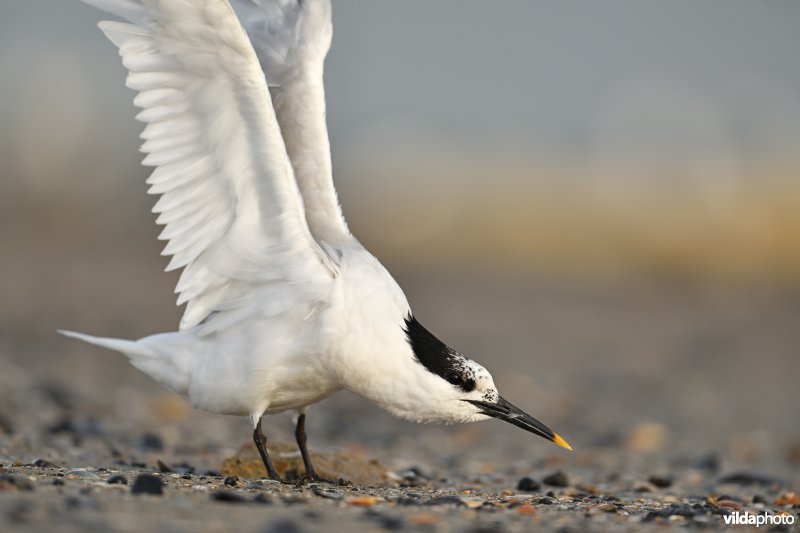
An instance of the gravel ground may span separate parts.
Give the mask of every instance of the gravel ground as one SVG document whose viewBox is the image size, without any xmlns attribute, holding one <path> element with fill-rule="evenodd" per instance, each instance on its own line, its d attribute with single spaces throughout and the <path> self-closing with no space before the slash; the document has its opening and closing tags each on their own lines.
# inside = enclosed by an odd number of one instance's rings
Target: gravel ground
<svg viewBox="0 0 800 533">
<path fill-rule="evenodd" d="M 680 282 L 556 283 L 546 279 L 488 275 L 461 277 L 446 273 L 398 273 L 420 318 L 445 340 L 489 367 L 503 394 L 560 433 L 576 448 L 572 454 L 508 425 L 494 421 L 454 427 L 421 426 L 399 421 L 353 395 L 342 393 L 309 410 L 308 431 L 311 450 L 349 484 L 279 484 L 247 477 L 249 426 L 247 420 L 197 412 L 128 365 L 121 356 L 63 339 L 52 333 L 58 327 L 129 337 L 167 330 L 178 321 L 170 299 L 172 280 L 134 243 L 127 252 L 66 253 L 50 246 L 6 255 L 2 267 L 0 326 L 0 527 L 3 531 L 154 530 L 328 531 L 333 527 L 352 530 L 516 531 L 536 528 L 604 531 L 698 527 L 723 528 L 723 516 L 735 511 L 797 517 L 800 507 L 800 425 L 797 378 L 800 374 L 800 291 L 784 287 L 699 286 Z M 289 416 L 270 417 L 264 427 L 287 473 L 297 473 Z"/>
</svg>

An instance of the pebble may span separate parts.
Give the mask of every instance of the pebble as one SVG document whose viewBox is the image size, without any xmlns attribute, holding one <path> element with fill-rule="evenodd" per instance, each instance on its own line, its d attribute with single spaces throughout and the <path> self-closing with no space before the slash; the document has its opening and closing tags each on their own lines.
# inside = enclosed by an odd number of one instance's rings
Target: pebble
<svg viewBox="0 0 800 533">
<path fill-rule="evenodd" d="M 109 484 L 119 484 L 126 485 L 128 484 L 128 480 L 126 476 L 122 474 L 115 474 L 108 477 L 107 482 Z"/>
<path fill-rule="evenodd" d="M 59 468 L 57 465 L 51 462 L 41 459 L 36 459 L 38 460 L 34 461 L 33 466 L 41 468 Z"/>
<path fill-rule="evenodd" d="M 375 505 L 378 501 L 376 497 L 370 496 L 363 496 L 350 498 L 347 501 L 348 504 L 356 506 L 371 506 Z"/>
<path fill-rule="evenodd" d="M 226 490 L 214 491 L 210 496 L 212 500 L 231 503 L 242 503 L 247 502 L 245 498 L 239 494 L 235 492 Z"/>
<path fill-rule="evenodd" d="M 240 479 L 236 476 L 229 476 L 224 479 L 224 485 L 227 486 L 232 487 L 236 487 Z"/>
<path fill-rule="evenodd" d="M 539 490 L 541 484 L 537 481 L 529 477 L 524 477 L 518 481 L 517 490 L 530 492 Z"/>
<path fill-rule="evenodd" d="M 160 472 L 163 473 L 173 473 L 174 471 L 172 468 L 162 461 L 163 460 L 158 459 L 157 462 L 157 466 Z"/>
<path fill-rule="evenodd" d="M 431 499 L 425 502 L 425 505 L 435 506 L 438 505 L 464 505 L 463 501 L 460 497 L 454 496 L 438 496 Z"/>
<path fill-rule="evenodd" d="M 159 451 L 163 451 L 164 447 L 163 441 L 161 437 L 155 434 L 151 433 L 144 433 L 140 438 L 137 443 L 138 447 L 146 450 Z"/>
<path fill-rule="evenodd" d="M 670 476 L 652 475 L 647 479 L 650 483 L 659 488 L 666 488 L 670 487 L 673 483 L 673 478 Z"/>
<path fill-rule="evenodd" d="M 742 485 L 747 485 L 754 484 L 765 485 L 780 484 L 780 481 L 775 478 L 768 476 L 759 474 L 744 472 L 737 472 L 721 477 L 719 480 L 720 483 L 728 483 Z"/>
<path fill-rule="evenodd" d="M 163 482 L 160 477 L 152 474 L 139 474 L 136 478 L 131 488 L 131 493 L 136 494 L 146 494 L 163 495 Z"/>
<path fill-rule="evenodd" d="M 557 471 L 543 478 L 543 483 L 547 485 L 561 487 L 565 487 L 569 485 L 569 481 L 567 475 L 562 471 Z"/>
<path fill-rule="evenodd" d="M 601 511 L 608 513 L 616 513 L 617 511 L 617 506 L 612 503 L 604 503 L 606 504 L 599 505 L 597 508 Z"/>
<path fill-rule="evenodd" d="M 98 480 L 99 478 L 97 475 L 91 472 L 84 468 L 80 468 L 78 469 L 74 469 L 67 472 L 64 477 L 68 479 L 75 479 Z"/>
</svg>

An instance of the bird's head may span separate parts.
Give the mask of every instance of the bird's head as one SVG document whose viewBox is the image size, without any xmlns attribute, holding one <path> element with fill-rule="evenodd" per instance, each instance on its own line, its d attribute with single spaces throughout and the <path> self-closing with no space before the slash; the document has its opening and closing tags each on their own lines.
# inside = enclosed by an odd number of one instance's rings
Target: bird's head
<svg viewBox="0 0 800 533">
<path fill-rule="evenodd" d="M 484 367 L 445 345 L 418 322 L 412 315 L 406 319 L 406 334 L 417 361 L 431 373 L 435 374 L 448 383 L 446 398 L 439 398 L 443 403 L 441 409 L 449 418 L 448 422 L 469 422 L 483 420 L 491 417 L 505 421 L 544 438 L 571 451 L 569 444 L 545 425 L 508 401 L 499 394 L 491 375 Z"/>
</svg>

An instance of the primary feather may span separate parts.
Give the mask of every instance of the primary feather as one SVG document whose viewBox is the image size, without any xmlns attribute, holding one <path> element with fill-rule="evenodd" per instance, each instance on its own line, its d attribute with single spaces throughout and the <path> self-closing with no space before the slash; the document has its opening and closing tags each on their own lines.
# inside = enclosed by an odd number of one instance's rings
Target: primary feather
<svg viewBox="0 0 800 533">
<path fill-rule="evenodd" d="M 263 298 L 257 297 L 259 291 L 270 292 L 270 284 L 287 283 L 309 287 L 334 275 L 335 266 L 310 233 L 295 175 L 259 60 L 233 9 L 225 1 L 145 0 L 84 0 L 90 4 L 125 18 L 128 22 L 101 22 L 100 28 L 118 48 L 129 74 L 126 85 L 139 93 L 134 102 L 143 109 L 137 118 L 147 124 L 142 134 L 145 165 L 157 167 L 148 180 L 151 193 L 161 195 L 153 210 L 159 214 L 157 222 L 166 226 L 159 237 L 168 241 L 163 253 L 172 257 L 167 270 L 185 268 L 177 285 L 178 302 L 188 304 L 179 328 L 186 329 L 204 322 L 208 333 L 259 310 Z M 279 5 L 249 0 L 236 3 L 260 9 Z M 287 33 L 286 50 L 293 50 L 291 32 L 284 28 Z M 277 65 L 273 70 L 280 80 L 285 79 Z M 292 68 L 284 61 L 284 72 Z"/>
</svg>

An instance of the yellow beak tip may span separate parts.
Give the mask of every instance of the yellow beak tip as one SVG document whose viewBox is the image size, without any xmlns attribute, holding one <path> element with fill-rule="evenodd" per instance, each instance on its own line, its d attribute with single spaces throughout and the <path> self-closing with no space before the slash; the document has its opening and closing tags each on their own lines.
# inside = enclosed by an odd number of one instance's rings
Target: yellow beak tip
<svg viewBox="0 0 800 533">
<path fill-rule="evenodd" d="M 572 447 L 560 436 L 558 434 L 554 434 L 554 439 L 553 437 L 552 442 L 561 447 L 567 449 L 567 450 L 572 451 Z"/>
</svg>

